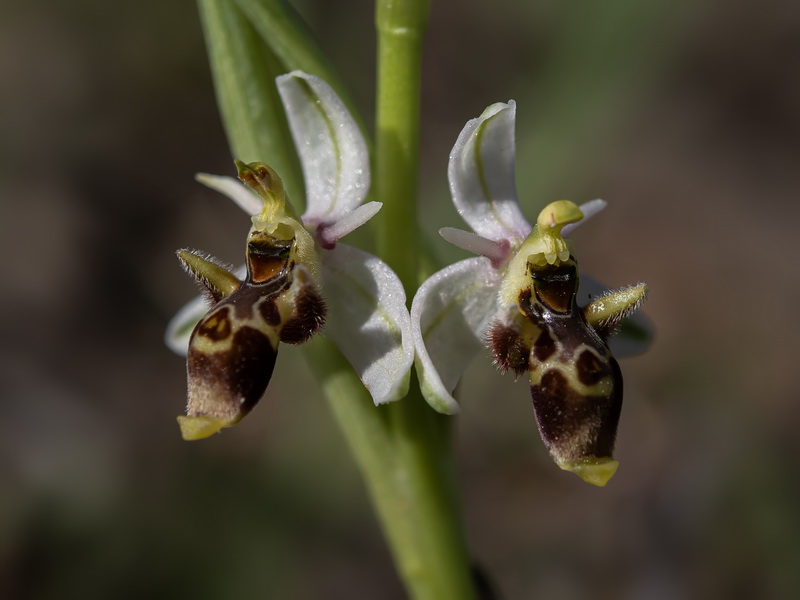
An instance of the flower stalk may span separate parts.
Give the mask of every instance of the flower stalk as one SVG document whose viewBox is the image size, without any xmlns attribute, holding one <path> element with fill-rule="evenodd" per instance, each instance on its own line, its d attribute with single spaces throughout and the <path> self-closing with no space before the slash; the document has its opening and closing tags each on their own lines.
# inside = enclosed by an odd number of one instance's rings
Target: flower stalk
<svg viewBox="0 0 800 600">
<path fill-rule="evenodd" d="M 378 253 L 394 270 L 405 284 L 407 295 L 412 296 L 418 282 L 417 196 L 418 178 L 422 45 L 428 19 L 429 0 L 377 0 L 376 5 L 376 28 L 378 34 L 375 167 L 375 194 L 385 206 L 379 220 Z"/>
<path fill-rule="evenodd" d="M 398 568 L 410 596 L 418 600 L 457 598 L 468 600 L 475 597 L 469 557 L 459 516 L 447 418 L 428 409 L 414 377 L 407 397 L 376 412 L 353 380 L 335 368 L 330 351 L 319 349 L 326 343 L 319 341 L 312 346 L 320 364 L 324 364 L 323 385 L 335 415 L 360 466 Z M 378 253 L 398 274 L 409 292 L 418 285 L 417 200 L 422 42 L 428 14 L 429 2 L 379 0 L 376 4 L 376 25 L 378 33 L 378 87 L 377 91 L 374 196 L 384 206 L 377 218 L 380 229 Z"/>
</svg>

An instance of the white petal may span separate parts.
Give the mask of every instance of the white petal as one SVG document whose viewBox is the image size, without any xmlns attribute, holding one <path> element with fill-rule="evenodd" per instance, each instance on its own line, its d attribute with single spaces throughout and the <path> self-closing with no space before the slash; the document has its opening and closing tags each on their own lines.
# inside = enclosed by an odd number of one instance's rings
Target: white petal
<svg viewBox="0 0 800 600">
<path fill-rule="evenodd" d="M 510 253 L 510 245 L 507 240 L 503 240 L 496 242 L 485 238 L 473 233 L 454 228 L 446 227 L 439 230 L 439 234 L 448 242 L 458 247 L 478 255 L 489 258 L 492 264 L 493 268 L 498 269 L 508 260 Z"/>
<path fill-rule="evenodd" d="M 514 131 L 516 106 L 512 99 L 508 104 L 498 103 L 487 108 L 480 117 L 469 121 L 461 132 L 450 156 L 448 174 L 453 201 L 460 215 L 479 235 L 497 241 L 504 239 L 514 242 L 522 241 L 530 232 L 531 227 L 519 209 L 515 185 L 515 142 Z"/>
<path fill-rule="evenodd" d="M 358 207 L 328 227 L 322 227 L 318 229 L 318 234 L 324 248 L 330 249 L 335 245 L 337 241 L 357 228 L 369 221 L 382 207 L 382 203 L 378 202 L 369 202 Z"/>
<path fill-rule="evenodd" d="M 279 76 L 276 80 L 303 169 L 306 189 L 307 203 L 303 221 L 312 225 L 334 222 L 362 203 L 368 191 L 370 183 L 369 158 L 365 141 L 358 126 L 343 103 L 330 86 L 321 79 L 298 71 Z"/>
<path fill-rule="evenodd" d="M 332 339 L 351 364 L 372 396 L 376 405 L 400 399 L 407 393 L 411 366 L 413 362 L 413 345 L 410 321 L 404 289 L 399 279 L 386 263 L 374 256 L 345 244 L 338 244 L 333 250 L 322 251 L 322 269 L 325 299 L 329 309 L 324 334 Z"/>
<path fill-rule="evenodd" d="M 225 176 L 217 176 L 203 173 L 199 173 L 194 177 L 197 181 L 227 196 L 231 199 L 244 211 L 251 216 L 259 214 L 263 207 L 263 201 L 253 192 L 246 187 L 237 179 Z"/>
<path fill-rule="evenodd" d="M 581 220 L 564 226 L 561 232 L 562 236 L 566 237 L 575 229 L 606 208 L 607 202 L 601 199 L 595 199 L 580 205 L 580 208 L 584 216 Z"/>
<path fill-rule="evenodd" d="M 463 260 L 447 267 L 434 274 L 420 286 L 412 303 L 411 316 L 416 356 L 416 366 L 423 394 L 430 405 L 439 412 L 450 414 L 458 412 L 459 407 L 452 395 L 453 390 L 472 359 L 484 348 L 483 335 L 497 308 L 497 290 L 500 278 L 497 272 L 491 267 L 488 259 L 480 257 Z"/>
<path fill-rule="evenodd" d="M 179 355 L 186 356 L 188 352 L 189 339 L 196 324 L 209 310 L 209 304 L 205 296 L 200 295 L 191 300 L 180 309 L 170 321 L 167 327 L 164 339 L 165 343 L 170 350 Z M 246 266 L 242 265 L 234 273 L 237 278 L 242 279 L 246 276 Z"/>
<path fill-rule="evenodd" d="M 654 335 L 654 327 L 651 321 L 639 311 L 623 320 L 617 333 L 608 340 L 608 345 L 616 358 L 623 358 L 642 354 L 649 348 L 652 343 Z M 581 274 L 580 279 L 580 286 L 577 298 L 579 306 L 583 307 L 592 300 L 606 293 L 609 288 L 592 278 Z"/>
</svg>

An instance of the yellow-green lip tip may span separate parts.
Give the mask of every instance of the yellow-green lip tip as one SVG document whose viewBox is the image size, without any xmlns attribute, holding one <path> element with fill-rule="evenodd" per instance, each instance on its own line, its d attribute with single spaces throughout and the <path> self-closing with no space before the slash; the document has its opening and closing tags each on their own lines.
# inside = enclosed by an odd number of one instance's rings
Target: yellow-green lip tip
<svg viewBox="0 0 800 600">
<path fill-rule="evenodd" d="M 573 461 L 568 461 L 557 464 L 560 468 L 574 473 L 590 484 L 600 487 L 604 487 L 617 471 L 619 465 L 618 461 L 608 458 L 601 459 L 589 459 Z"/>
<path fill-rule="evenodd" d="M 183 439 L 187 441 L 192 441 L 206 438 L 218 432 L 224 427 L 230 426 L 220 419 L 198 416 L 178 416 L 177 420 L 180 427 Z"/>
</svg>

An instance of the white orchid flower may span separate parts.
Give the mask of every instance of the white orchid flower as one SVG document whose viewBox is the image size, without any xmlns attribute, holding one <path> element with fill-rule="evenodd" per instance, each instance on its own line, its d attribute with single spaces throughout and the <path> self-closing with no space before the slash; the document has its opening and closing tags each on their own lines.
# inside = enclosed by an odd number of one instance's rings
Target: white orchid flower
<svg viewBox="0 0 800 600">
<path fill-rule="evenodd" d="M 575 259 L 563 236 L 604 208 L 606 203 L 596 199 L 579 206 L 564 200 L 546 206 L 533 228 L 520 211 L 515 188 L 515 102 L 490 105 L 479 118 L 467 122 L 450 155 L 448 175 L 454 206 L 474 232 L 445 228 L 439 232 L 448 242 L 479 255 L 448 266 L 431 276 L 417 291 L 410 309 L 418 370 L 423 394 L 433 409 L 450 415 L 460 410 L 452 394 L 463 372 L 475 356 L 488 346 L 499 369 L 529 373 L 537 420 L 544 442 L 559 466 L 576 473 L 594 485 L 604 485 L 618 465 L 611 457 L 621 401 L 621 376 L 606 343 L 621 319 L 632 313 L 643 300 L 647 287 L 642 284 L 603 295 L 582 308 L 577 305 L 578 274 Z"/>
<path fill-rule="evenodd" d="M 197 180 L 227 196 L 252 217 L 253 224 L 248 239 L 247 266 L 236 274 L 246 276 L 244 282 L 198 252 L 180 251 L 179 256 L 187 269 L 207 288 L 212 301 L 211 313 L 205 298 L 196 298 L 179 311 L 167 327 L 166 344 L 178 354 L 189 354 L 189 399 L 186 417 L 178 417 L 185 439 L 198 439 L 237 423 L 261 397 L 271 374 L 279 341 L 301 344 L 325 324 L 323 333 L 339 347 L 371 394 L 376 405 L 396 400 L 406 395 L 414 350 L 404 288 L 395 273 L 379 258 L 338 241 L 368 220 L 382 207 L 378 202 L 363 203 L 371 184 L 367 145 L 354 119 L 331 87 L 320 78 L 295 71 L 276 80 L 303 169 L 306 189 L 306 211 L 298 218 L 285 195 L 279 176 L 262 163 L 238 164 L 240 182 L 233 178 L 200 174 Z M 232 359 L 247 381 L 218 381 L 229 377 L 215 374 L 215 366 Z M 243 328 L 249 332 L 245 349 L 231 338 Z M 252 334 L 253 328 L 262 332 L 261 337 Z"/>
</svg>

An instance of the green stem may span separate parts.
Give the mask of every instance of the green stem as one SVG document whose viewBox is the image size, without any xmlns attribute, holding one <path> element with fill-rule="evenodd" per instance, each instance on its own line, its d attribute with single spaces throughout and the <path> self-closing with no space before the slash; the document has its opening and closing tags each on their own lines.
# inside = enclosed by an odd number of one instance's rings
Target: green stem
<svg viewBox="0 0 800 600">
<path fill-rule="evenodd" d="M 360 468 L 396 564 L 410 597 L 416 600 L 436 600 L 447 599 L 470 600 L 475 598 L 468 556 L 453 492 L 452 465 L 443 442 L 449 440 L 446 418 L 433 412 L 417 392 L 387 407 L 376 408 L 366 390 L 332 343 L 321 337 L 309 344 L 310 358 L 334 413 Z"/>
<path fill-rule="evenodd" d="M 394 556 L 410 595 L 417 600 L 450 598 L 468 600 L 475 597 L 469 559 L 455 491 L 449 419 L 433 411 L 423 400 L 415 379 L 407 397 L 382 409 L 388 417 L 385 427 L 393 462 L 393 472 L 367 474 L 368 478 L 393 478 L 393 500 L 381 506 L 381 496 L 373 495 Z M 376 25 L 378 33 L 378 66 L 374 190 L 383 207 L 379 216 L 378 252 L 404 282 L 407 292 L 414 292 L 419 282 L 419 261 L 417 209 L 422 45 L 429 11 L 429 0 L 376 0 Z M 402 522 L 402 536 L 394 530 Z M 347 430 L 347 423 L 339 422 Z"/>
<path fill-rule="evenodd" d="M 450 424 L 447 417 L 434 412 L 422 397 L 415 378 L 410 394 L 401 401 L 386 408 L 389 413 L 389 434 L 394 444 L 397 466 L 395 474 L 404 510 L 389 517 L 405 519 L 413 530 L 414 539 L 409 544 L 393 545 L 393 553 L 411 597 L 420 600 L 444 598 L 476 599 L 465 536 L 462 528 L 450 444 Z"/>
<path fill-rule="evenodd" d="M 378 247 L 379 254 L 394 270 L 405 284 L 407 292 L 413 292 L 418 282 L 417 200 L 419 142 L 422 43 L 429 10 L 429 0 L 376 0 L 376 26 L 378 35 L 375 169 L 373 186 L 377 199 L 385 204 L 376 219 L 380 227 Z"/>
</svg>

